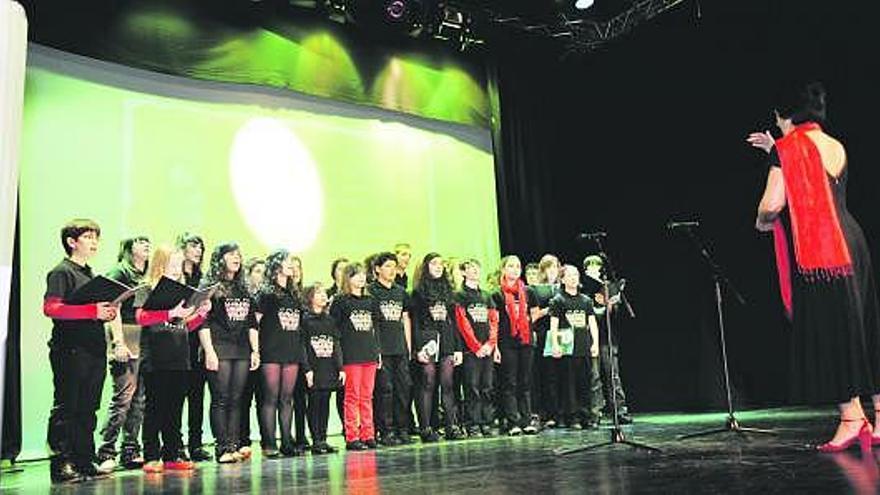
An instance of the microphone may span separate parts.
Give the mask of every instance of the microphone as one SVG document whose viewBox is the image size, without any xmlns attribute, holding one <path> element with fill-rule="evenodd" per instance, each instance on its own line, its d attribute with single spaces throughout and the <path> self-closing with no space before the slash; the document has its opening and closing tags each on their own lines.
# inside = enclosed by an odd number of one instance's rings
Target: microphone
<svg viewBox="0 0 880 495">
<path fill-rule="evenodd" d="M 686 228 L 695 228 L 700 226 L 699 221 L 671 221 L 666 224 L 666 228 L 669 230 L 681 229 Z"/>
<path fill-rule="evenodd" d="M 603 231 L 596 231 L 598 232 L 581 233 L 577 235 L 577 239 L 582 239 L 580 240 L 589 239 L 595 239 L 605 237 L 607 236 L 607 233 Z"/>
</svg>

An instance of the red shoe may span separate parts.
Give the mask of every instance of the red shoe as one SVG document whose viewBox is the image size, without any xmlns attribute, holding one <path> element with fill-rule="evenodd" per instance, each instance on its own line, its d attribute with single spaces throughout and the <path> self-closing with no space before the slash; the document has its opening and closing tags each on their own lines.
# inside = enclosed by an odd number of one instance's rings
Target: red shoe
<svg viewBox="0 0 880 495">
<path fill-rule="evenodd" d="M 873 434 L 871 425 L 866 418 L 858 418 L 856 419 L 841 419 L 841 422 L 862 422 L 862 426 L 855 435 L 838 444 L 827 442 L 817 447 L 818 451 L 824 453 L 832 453 L 841 452 L 846 450 L 858 441 L 863 453 L 870 453 L 873 440 Z"/>
<path fill-rule="evenodd" d="M 153 474 L 162 473 L 164 469 L 164 466 L 162 462 L 157 460 L 152 460 L 154 461 L 145 462 L 142 469 L 145 473 L 151 473 Z"/>
<path fill-rule="evenodd" d="M 168 470 L 177 471 L 182 471 L 193 470 L 195 466 L 194 462 L 189 460 L 183 459 L 176 459 L 172 461 L 168 461 L 164 462 L 164 469 Z"/>
</svg>

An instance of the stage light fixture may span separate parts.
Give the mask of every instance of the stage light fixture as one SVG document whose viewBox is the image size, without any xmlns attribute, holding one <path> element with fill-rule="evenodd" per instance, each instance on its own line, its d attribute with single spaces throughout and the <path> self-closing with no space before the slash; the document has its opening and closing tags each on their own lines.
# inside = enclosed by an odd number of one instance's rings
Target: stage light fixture
<svg viewBox="0 0 880 495">
<path fill-rule="evenodd" d="M 594 4 L 594 0 L 576 0 L 575 4 L 575 8 L 579 10 L 585 10 L 590 8 Z"/>
<path fill-rule="evenodd" d="M 422 0 L 347 0 L 347 11 L 352 21 L 364 27 L 382 29 L 414 36 L 419 36 L 425 24 L 426 12 L 425 6 Z"/>
</svg>

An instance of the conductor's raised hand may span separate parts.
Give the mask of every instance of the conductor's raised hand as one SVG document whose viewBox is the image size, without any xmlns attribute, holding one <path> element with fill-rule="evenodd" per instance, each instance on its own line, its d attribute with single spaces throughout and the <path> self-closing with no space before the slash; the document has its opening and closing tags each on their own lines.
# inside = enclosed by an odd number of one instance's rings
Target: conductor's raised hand
<svg viewBox="0 0 880 495">
<path fill-rule="evenodd" d="M 763 132 L 752 132 L 747 139 L 747 142 L 753 146 L 753 147 L 761 149 L 769 154 L 775 144 L 775 140 L 768 130 Z"/>
</svg>

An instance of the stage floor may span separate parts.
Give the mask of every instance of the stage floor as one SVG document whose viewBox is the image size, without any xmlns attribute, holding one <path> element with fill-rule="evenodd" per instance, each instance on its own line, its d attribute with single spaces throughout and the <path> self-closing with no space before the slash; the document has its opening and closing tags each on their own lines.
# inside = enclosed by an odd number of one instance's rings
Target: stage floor
<svg viewBox="0 0 880 495">
<path fill-rule="evenodd" d="M 679 442 L 676 436 L 724 425 L 725 414 L 638 414 L 634 425 L 624 428 L 629 438 L 663 449 L 660 453 L 644 452 L 621 445 L 563 456 L 554 455 L 554 449 L 606 441 L 610 437 L 607 428 L 586 432 L 547 430 L 535 437 L 480 439 L 390 448 L 374 451 L 262 461 L 258 452 L 250 462 L 234 465 L 200 464 L 195 472 L 145 475 L 138 471 L 117 473 L 114 477 L 51 489 L 47 462 L 20 463 L 21 473 L 4 472 L 0 484 L 1 493 L 119 493 L 129 494 L 174 493 L 196 494 L 271 493 L 508 493 L 748 493 L 767 492 L 832 493 L 876 493 L 880 484 L 880 449 L 864 459 L 857 450 L 832 455 L 815 453 L 814 444 L 827 440 L 833 432 L 836 418 L 833 409 L 788 408 L 744 412 L 737 415 L 742 426 L 776 429 L 778 436 L 722 434 Z M 341 447 L 341 437 L 332 437 L 333 444 Z"/>
</svg>

